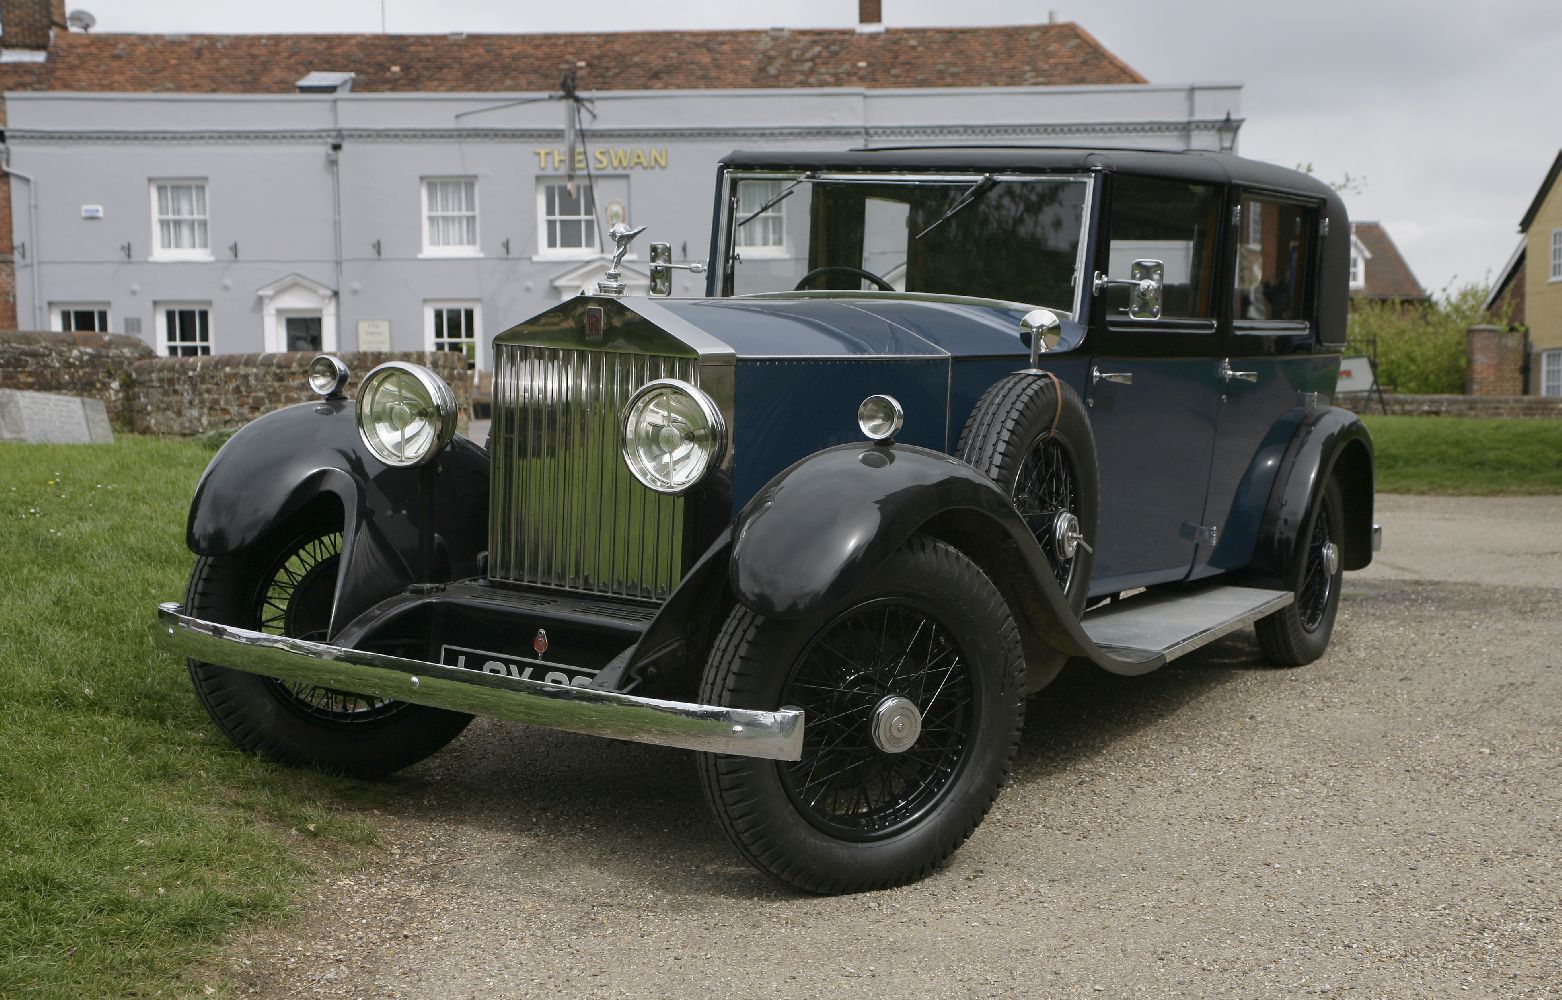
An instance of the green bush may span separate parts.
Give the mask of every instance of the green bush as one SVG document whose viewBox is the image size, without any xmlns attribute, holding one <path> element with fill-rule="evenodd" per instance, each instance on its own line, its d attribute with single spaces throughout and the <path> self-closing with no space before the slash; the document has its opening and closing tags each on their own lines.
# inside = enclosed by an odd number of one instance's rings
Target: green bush
<svg viewBox="0 0 1562 1000">
<path fill-rule="evenodd" d="M 1375 356 L 1379 383 L 1402 393 L 1463 394 L 1467 359 L 1467 327 L 1486 322 L 1505 325 L 1505 318 L 1492 319 L 1481 310 L 1490 289 L 1483 285 L 1468 284 L 1454 290 L 1445 288 L 1426 304 L 1391 301 L 1364 301 L 1353 304 L 1348 323 L 1349 353 Z"/>
</svg>

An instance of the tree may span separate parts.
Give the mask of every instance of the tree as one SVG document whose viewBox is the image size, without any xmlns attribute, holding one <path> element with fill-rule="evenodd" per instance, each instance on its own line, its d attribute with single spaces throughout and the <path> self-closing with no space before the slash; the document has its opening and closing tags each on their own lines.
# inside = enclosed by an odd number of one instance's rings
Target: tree
<svg viewBox="0 0 1562 1000">
<path fill-rule="evenodd" d="M 1492 318 L 1482 308 L 1489 291 L 1488 285 L 1469 283 L 1455 288 L 1451 285 L 1435 294 L 1431 303 L 1421 305 L 1393 300 L 1353 302 L 1348 324 L 1349 353 L 1375 356 L 1380 384 L 1404 393 L 1463 394 L 1467 361 L 1467 330 L 1471 325 L 1486 322 L 1507 326 L 1507 316 Z"/>
</svg>

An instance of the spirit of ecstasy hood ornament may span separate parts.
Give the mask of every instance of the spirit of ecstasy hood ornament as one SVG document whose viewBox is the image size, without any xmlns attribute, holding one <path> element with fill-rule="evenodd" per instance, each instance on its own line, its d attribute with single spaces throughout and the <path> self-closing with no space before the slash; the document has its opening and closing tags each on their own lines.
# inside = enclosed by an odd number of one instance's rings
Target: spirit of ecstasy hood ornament
<svg viewBox="0 0 1562 1000">
<path fill-rule="evenodd" d="M 623 295 L 626 287 L 621 278 L 620 265 L 632 241 L 648 227 L 644 226 L 632 229 L 622 222 L 617 222 L 609 230 L 608 235 L 614 241 L 616 248 L 611 260 L 611 266 L 597 286 L 599 294 L 619 296 Z"/>
</svg>

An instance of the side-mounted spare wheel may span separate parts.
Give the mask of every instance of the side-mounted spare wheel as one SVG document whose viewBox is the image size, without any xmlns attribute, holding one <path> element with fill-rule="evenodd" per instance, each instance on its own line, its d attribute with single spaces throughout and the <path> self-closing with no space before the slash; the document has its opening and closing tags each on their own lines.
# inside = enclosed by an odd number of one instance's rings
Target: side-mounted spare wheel
<svg viewBox="0 0 1562 1000">
<path fill-rule="evenodd" d="M 1044 553 L 1058 583 L 1076 615 L 1082 613 L 1088 594 L 1098 523 L 1098 473 L 1095 446 L 1086 411 L 1076 392 L 1055 378 L 1044 374 L 1013 374 L 993 384 L 980 398 L 961 434 L 957 456 L 985 474 L 1007 492 Z"/>
<path fill-rule="evenodd" d="M 277 762 L 364 777 L 383 775 L 413 763 L 441 749 L 469 723 L 469 715 L 279 680 L 192 660 L 188 665 L 195 691 L 214 722 L 239 747 Z M 198 558 L 187 589 L 186 606 L 199 618 L 269 633 L 324 641 L 330 618 L 341 549 L 340 525 L 322 518 L 305 515 L 256 545 L 227 555 Z"/>
<path fill-rule="evenodd" d="M 941 541 L 917 534 L 891 556 L 835 610 L 819 616 L 793 619 L 765 618 L 739 605 L 728 616 L 702 677 L 701 702 L 751 708 L 801 707 L 806 712 L 803 757 L 794 763 L 701 753 L 698 765 L 706 797 L 727 834 L 750 862 L 782 882 L 813 893 L 842 893 L 894 886 L 923 876 L 967 839 L 988 811 L 1009 772 L 1023 722 L 1023 656 L 1014 620 L 999 591 L 970 558 Z"/>
</svg>

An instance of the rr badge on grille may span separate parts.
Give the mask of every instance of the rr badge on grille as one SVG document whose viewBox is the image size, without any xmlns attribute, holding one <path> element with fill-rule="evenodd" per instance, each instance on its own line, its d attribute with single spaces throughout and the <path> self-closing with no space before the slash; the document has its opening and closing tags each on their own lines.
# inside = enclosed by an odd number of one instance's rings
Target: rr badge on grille
<svg viewBox="0 0 1562 1000">
<path fill-rule="evenodd" d="M 532 644 L 534 650 L 538 656 L 544 655 L 549 647 L 549 641 L 545 629 L 539 629 L 534 638 Z"/>
<path fill-rule="evenodd" d="M 585 320 L 585 339 L 588 344 L 601 344 L 604 340 L 604 310 L 598 306 L 587 306 Z"/>
</svg>

